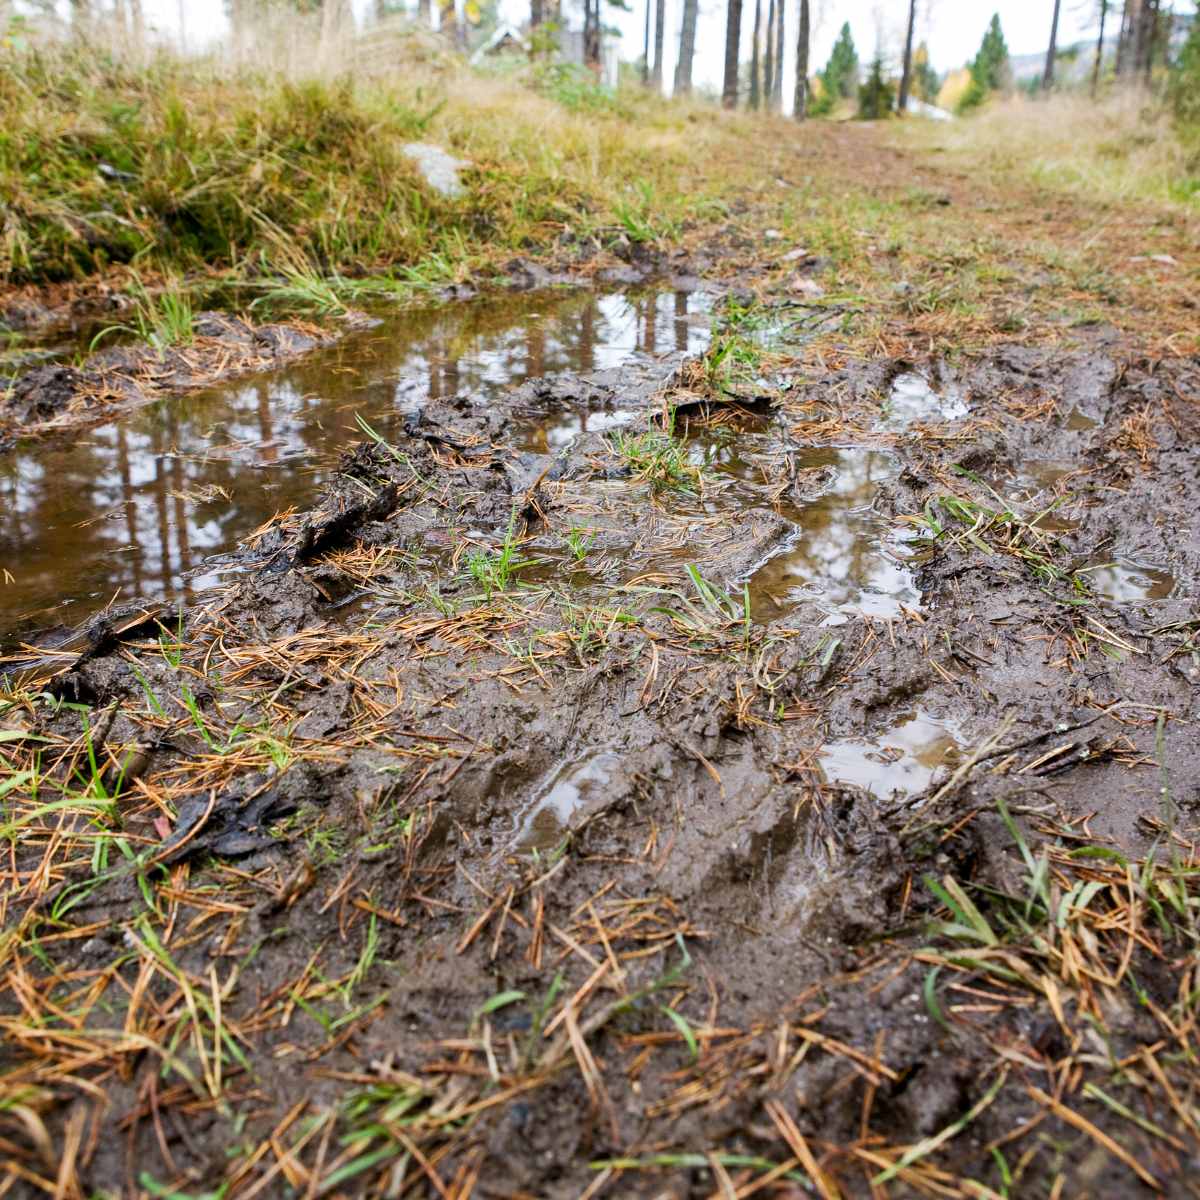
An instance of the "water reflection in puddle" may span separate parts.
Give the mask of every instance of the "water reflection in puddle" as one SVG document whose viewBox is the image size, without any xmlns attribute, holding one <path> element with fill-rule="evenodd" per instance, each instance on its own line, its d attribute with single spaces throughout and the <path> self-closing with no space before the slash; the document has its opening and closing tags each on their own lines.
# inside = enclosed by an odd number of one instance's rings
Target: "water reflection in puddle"
<svg viewBox="0 0 1200 1200">
<path fill-rule="evenodd" d="M 850 738 L 830 742 L 822 748 L 817 761 L 827 782 L 859 786 L 882 800 L 898 794 L 913 795 L 925 789 L 939 769 L 953 763 L 960 751 L 959 732 L 954 722 L 933 717 L 919 711 L 907 717 L 886 733 L 873 740 Z"/>
<path fill-rule="evenodd" d="M 631 410 L 601 411 L 556 414 L 549 420 L 520 426 L 514 430 L 512 444 L 518 449 L 539 454 L 554 454 L 570 445 L 581 434 L 616 429 L 628 425 L 641 415 L 639 411 Z"/>
<path fill-rule="evenodd" d="M 20 447 L 0 462 L 0 557 L 13 579 L 0 587 L 0 631 L 11 635 L 51 621 L 77 622 L 115 598 L 190 595 L 220 580 L 219 555 L 284 508 L 308 506 L 346 447 L 362 439 L 352 416 L 360 411 L 386 435 L 420 402 L 470 389 L 493 390 L 564 370 L 590 371 L 618 367 L 636 353 L 699 352 L 707 343 L 711 304 L 706 295 L 670 293 L 571 293 L 530 295 L 402 313 L 284 370 L 144 407 L 116 424 L 86 431 L 70 442 Z"/>
<path fill-rule="evenodd" d="M 527 806 L 518 814 L 516 844 L 522 849 L 550 850 L 559 844 L 571 825 L 573 819 L 587 809 L 599 806 L 608 794 L 610 782 L 621 761 L 620 756 L 612 751 L 600 751 L 561 766 Z"/>
<path fill-rule="evenodd" d="M 829 613 L 829 623 L 839 623 L 854 614 L 888 618 L 901 616 L 903 607 L 918 608 L 922 598 L 901 542 L 890 523 L 872 508 L 879 486 L 895 477 L 899 469 L 895 458 L 885 452 L 861 449 L 824 449 L 804 452 L 799 469 L 811 471 L 826 468 L 828 482 L 814 499 L 798 505 L 795 512 L 796 532 L 780 551 L 756 569 L 749 581 L 754 614 L 757 620 L 769 620 L 788 612 L 802 602 L 816 602 Z"/>
<path fill-rule="evenodd" d="M 1124 603 L 1151 600 L 1162 600 L 1170 598 L 1175 590 L 1176 582 L 1174 576 L 1160 568 L 1132 562 L 1116 562 L 1082 572 L 1098 596 L 1115 602 Z"/>
<path fill-rule="evenodd" d="M 1062 486 L 1064 480 L 1078 472 L 1078 467 L 1070 464 L 1045 460 L 1028 460 L 1012 471 L 1008 477 L 996 485 L 997 492 L 1002 495 L 1040 529 L 1052 532 L 1071 532 L 1079 527 L 1079 520 L 1064 516 L 1061 509 L 1073 500 L 1068 488 Z"/>
<path fill-rule="evenodd" d="M 968 415 L 969 411 L 958 389 L 948 385 L 939 392 L 921 375 L 914 372 L 906 372 L 896 377 L 891 386 L 880 428 L 895 431 L 902 431 L 917 423 L 936 423 L 960 420 Z"/>
</svg>

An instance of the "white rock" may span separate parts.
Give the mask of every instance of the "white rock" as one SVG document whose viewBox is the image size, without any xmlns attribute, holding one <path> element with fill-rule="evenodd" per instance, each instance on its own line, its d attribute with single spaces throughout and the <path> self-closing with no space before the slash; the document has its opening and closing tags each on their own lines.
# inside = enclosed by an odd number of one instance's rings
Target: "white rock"
<svg viewBox="0 0 1200 1200">
<path fill-rule="evenodd" d="M 442 195 L 452 199 L 462 197 L 467 192 L 459 177 L 459 172 L 471 165 L 468 161 L 455 158 L 439 146 L 417 142 L 404 144 L 401 151 L 416 164 L 427 184 Z"/>
</svg>

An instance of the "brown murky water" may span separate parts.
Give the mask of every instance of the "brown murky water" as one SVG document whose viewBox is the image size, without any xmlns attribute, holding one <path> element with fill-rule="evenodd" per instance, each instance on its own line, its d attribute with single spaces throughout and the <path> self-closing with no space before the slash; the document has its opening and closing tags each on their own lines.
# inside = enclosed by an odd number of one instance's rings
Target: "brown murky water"
<svg viewBox="0 0 1200 1200">
<path fill-rule="evenodd" d="M 0 464 L 0 608 L 0 637 L 80 620 L 114 600 L 191 596 L 220 582 L 233 568 L 223 558 L 243 537 L 284 509 L 308 506 L 345 447 L 362 439 L 354 417 L 360 413 L 384 433 L 426 398 L 514 386 L 526 379 L 568 369 L 587 371 L 617 367 L 635 353 L 698 352 L 708 343 L 710 299 L 702 293 L 573 293 L 535 295 L 404 312 L 290 368 L 162 402 L 64 443 L 21 446 Z"/>
</svg>

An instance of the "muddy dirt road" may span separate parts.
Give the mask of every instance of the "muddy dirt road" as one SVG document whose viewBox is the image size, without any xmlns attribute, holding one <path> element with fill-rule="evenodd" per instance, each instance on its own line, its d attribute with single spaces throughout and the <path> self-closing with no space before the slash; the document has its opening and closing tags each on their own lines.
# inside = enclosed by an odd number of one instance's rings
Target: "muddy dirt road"
<svg viewBox="0 0 1200 1200">
<path fill-rule="evenodd" d="M 404 341 L 391 326 L 361 333 L 296 369 L 97 432 L 89 445 L 36 450 L 37 472 L 95 471 L 90 496 L 35 485 L 19 455 L 9 476 L 19 557 L 42 555 L 8 627 L 22 637 L 64 595 L 86 610 L 122 585 L 165 601 L 113 605 L 66 639 L 10 650 L 0 723 L 6 854 L 3 1147 L 12 1194 L 527 1197 L 1194 1195 L 1200 1130 L 1195 1069 L 1200 535 L 1200 370 L 1193 358 L 1146 358 L 1129 339 L 1093 326 L 1052 347 L 1000 342 L 952 358 L 837 353 L 817 337 L 841 311 L 764 279 L 763 287 L 524 298 L 518 308 L 461 310 Z M 54 555 L 71 556 L 84 578 L 67 588 Z"/>
</svg>

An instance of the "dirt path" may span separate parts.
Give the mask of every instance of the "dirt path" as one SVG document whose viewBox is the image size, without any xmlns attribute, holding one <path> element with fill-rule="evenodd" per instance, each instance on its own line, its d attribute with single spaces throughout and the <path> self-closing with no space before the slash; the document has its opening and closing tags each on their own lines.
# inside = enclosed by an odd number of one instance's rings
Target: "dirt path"
<svg viewBox="0 0 1200 1200">
<path fill-rule="evenodd" d="M 614 371 L 568 369 L 506 391 L 429 398 L 409 420 L 351 452 L 317 504 L 273 520 L 239 551 L 252 573 L 184 616 L 114 614 L 57 652 L 21 655 L 0 724 L 10 853 L 5 918 L 6 1168 L 17 1192 L 84 1195 L 791 1196 L 1194 1196 L 1196 1159 L 1197 705 L 1200 565 L 1197 370 L 1185 291 L 1150 281 L 1187 263 L 1115 266 L 1160 218 L 1129 213 L 1095 255 L 1121 325 L 1080 321 L 1100 292 L 1077 273 L 1090 244 L 1065 200 L 1050 230 L 1058 273 L 1035 282 L 1027 201 L 932 168 L 851 129 L 778 151 L 780 172 L 819 154 L 829 211 L 767 225 L 752 207 L 726 235 L 726 286 L 708 352 L 639 352 Z M 985 233 L 963 207 L 995 213 Z"/>
</svg>

